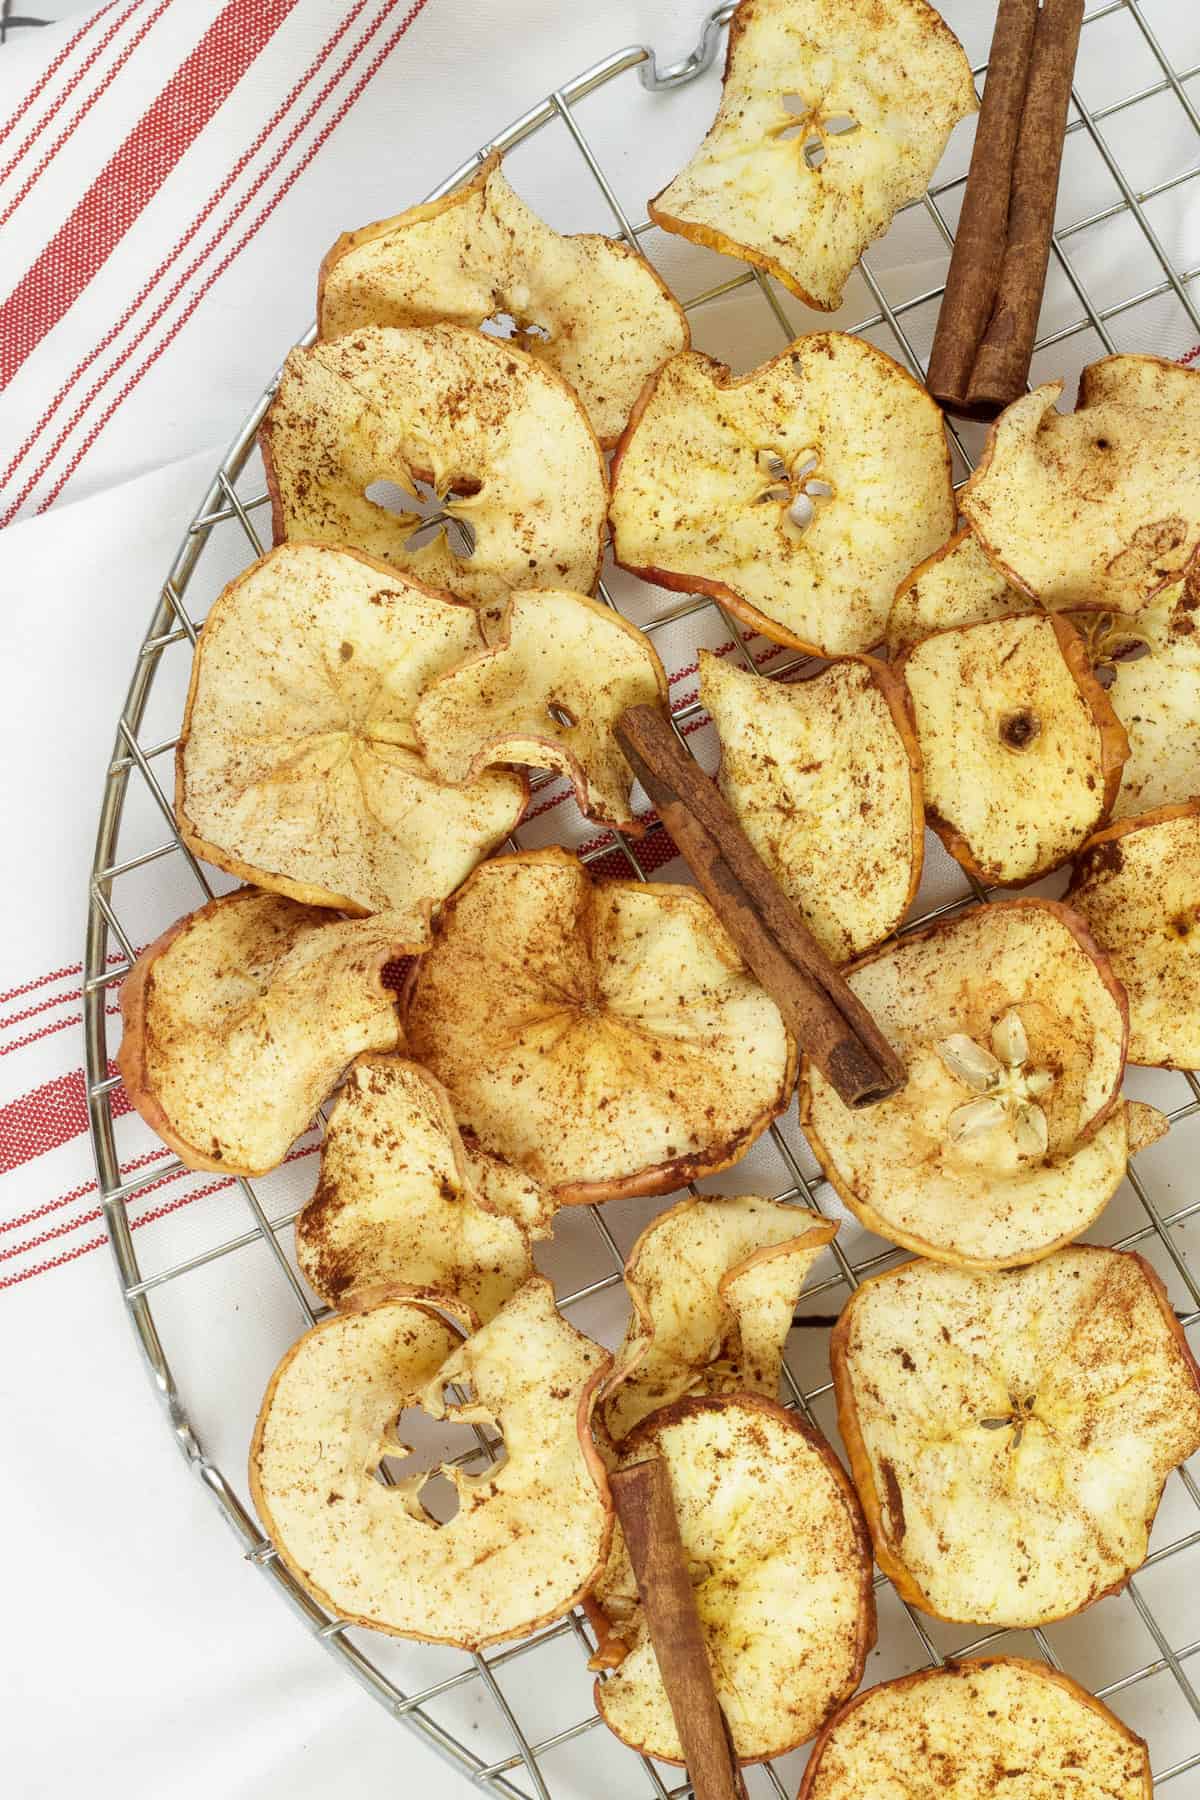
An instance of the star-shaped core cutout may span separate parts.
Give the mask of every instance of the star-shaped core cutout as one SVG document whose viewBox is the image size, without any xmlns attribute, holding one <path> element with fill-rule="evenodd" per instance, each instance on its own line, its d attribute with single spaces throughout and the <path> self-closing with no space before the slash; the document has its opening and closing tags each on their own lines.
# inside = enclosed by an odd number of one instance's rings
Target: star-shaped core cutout
<svg viewBox="0 0 1200 1800">
<path fill-rule="evenodd" d="M 999 1018 L 990 1031 L 990 1050 L 963 1033 L 952 1034 L 937 1045 L 938 1054 L 949 1072 L 980 1097 L 952 1111 L 947 1124 L 951 1143 L 960 1143 L 1003 1124 L 1010 1131 L 1022 1155 L 1044 1156 L 1048 1143 L 1048 1127 L 1044 1111 L 1035 1101 L 1049 1090 L 1055 1077 L 1049 1069 L 1028 1069 L 1029 1046 L 1025 1029 L 1017 1010 L 1011 1008 Z"/>
<path fill-rule="evenodd" d="M 807 101 L 802 95 L 786 92 L 781 98 L 781 113 L 767 131 L 768 139 L 775 143 L 795 142 L 799 145 L 806 167 L 815 171 L 820 169 L 826 160 L 828 140 L 851 134 L 859 129 L 859 121 L 848 113 L 826 112 L 824 100 Z"/>
<path fill-rule="evenodd" d="M 364 498 L 398 517 L 405 546 L 413 551 L 434 544 L 443 534 L 454 556 L 466 559 L 474 553 L 476 539 L 474 526 L 463 514 L 476 501 L 481 490 L 479 483 L 467 481 L 434 483 L 416 476 L 410 481 L 401 473 L 398 478 L 378 479 L 364 489 Z"/>
<path fill-rule="evenodd" d="M 818 450 L 806 449 L 789 465 L 776 449 L 764 448 L 757 452 L 757 466 L 766 483 L 754 497 L 754 504 L 777 504 L 781 507 L 783 529 L 791 536 L 801 536 L 811 525 L 819 507 L 834 496 L 833 485 L 819 475 L 820 459 Z"/>
<path fill-rule="evenodd" d="M 508 311 L 497 311 L 481 322 L 480 329 L 486 335 L 512 344 L 530 354 L 544 353 L 545 347 L 551 340 L 551 333 L 547 326 L 535 320 Z"/>
<path fill-rule="evenodd" d="M 1012 1428 L 1013 1434 L 1010 1447 L 1014 1451 L 1020 1447 L 1026 1428 L 1033 1421 L 1037 1394 L 1024 1397 L 1009 1394 L 1010 1412 L 1001 1416 L 982 1418 L 978 1422 L 983 1429 L 994 1430 Z"/>
</svg>

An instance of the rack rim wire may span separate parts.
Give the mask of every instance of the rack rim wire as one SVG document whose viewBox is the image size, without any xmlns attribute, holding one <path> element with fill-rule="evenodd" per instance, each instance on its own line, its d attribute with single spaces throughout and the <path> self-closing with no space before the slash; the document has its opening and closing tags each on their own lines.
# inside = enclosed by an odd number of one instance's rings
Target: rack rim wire
<svg viewBox="0 0 1200 1800">
<path fill-rule="evenodd" d="M 204 871 L 180 838 L 154 764 L 176 747 L 174 737 L 143 746 L 139 735 L 163 649 L 185 640 L 194 645 L 199 625 L 185 606 L 186 591 L 215 529 L 240 530 L 253 557 L 265 552 L 253 518 L 268 500 L 264 493 L 244 500 L 235 489 L 274 390 L 277 374 L 240 427 L 183 536 L 137 655 L 105 779 L 90 881 L 82 991 L 89 1124 L 102 1206 L 123 1299 L 149 1374 L 179 1449 L 235 1534 L 245 1558 L 271 1582 L 312 1633 L 362 1687 L 479 1788 L 520 1800 L 529 1794 L 509 1777 L 521 1773 L 541 1800 L 552 1800 L 539 1758 L 600 1725 L 596 1714 L 531 1743 L 495 1673 L 536 1646 L 569 1637 L 586 1656 L 592 1646 L 578 1612 L 411 1694 L 401 1690 L 348 1635 L 349 1625 L 323 1609 L 290 1574 L 221 1469 L 206 1455 L 181 1397 L 155 1321 L 151 1295 L 181 1276 L 256 1243 L 268 1247 L 307 1327 L 318 1316 L 279 1241 L 295 1212 L 269 1217 L 250 1180 L 236 1180 L 252 1220 L 245 1230 L 147 1277 L 139 1264 L 126 1203 L 146 1187 L 183 1170 L 177 1158 L 154 1160 L 130 1174 L 118 1154 L 111 1100 L 120 1078 L 110 1074 L 106 1000 L 137 954 L 111 900 L 119 877 L 169 856 L 183 855 L 205 898 L 212 894 Z M 1080 317 L 1038 339 L 1040 351 L 1090 328 L 1109 354 L 1116 348 L 1107 325 L 1134 307 L 1172 292 L 1200 336 L 1200 309 L 1190 287 L 1200 268 L 1176 268 L 1145 212 L 1147 203 L 1200 175 L 1200 163 L 1140 192 L 1131 185 L 1102 130 L 1106 120 L 1159 95 L 1172 93 L 1200 138 L 1200 114 L 1186 86 L 1200 68 L 1174 69 L 1137 0 L 1103 0 L 1085 18 L 1085 29 L 1118 12 L 1129 16 L 1160 73 L 1154 81 L 1112 103 L 1090 111 L 1076 90 L 1068 133 L 1086 133 L 1112 177 L 1121 199 L 1055 231 L 1053 257 L 1081 306 Z M 709 14 L 693 51 L 666 67 L 645 44 L 620 49 L 545 96 L 454 170 L 426 199 L 437 199 L 463 184 L 492 150 L 508 151 L 557 122 L 561 124 L 612 214 L 617 233 L 636 249 L 651 222 L 631 224 L 572 109 L 589 94 L 636 70 L 643 86 L 656 92 L 688 83 L 711 67 L 734 6 L 724 3 Z M 1102 309 L 1094 304 L 1067 248 L 1076 235 L 1121 213 L 1133 219 L 1160 274 L 1140 292 Z M 1200 1639 L 1174 1647 L 1139 1587 L 1140 1570 L 1126 1590 L 1157 1654 L 1096 1692 L 1106 1698 L 1169 1671 L 1198 1725 L 1194 1750 L 1155 1772 L 1155 1793 L 1200 1764 L 1200 1696 L 1188 1665 L 1200 1652 Z M 513 1744 L 511 1754 L 488 1763 L 429 1714 L 429 1703 L 475 1680 L 488 1694 Z M 1200 1200 L 1163 1215 L 1133 1166 L 1128 1175 L 1146 1221 L 1114 1242 L 1119 1249 L 1156 1242 L 1189 1295 L 1185 1325 L 1200 1323 L 1200 1288 L 1169 1230 L 1200 1211 Z M 893 306 L 865 256 L 858 266 L 875 308 L 848 330 L 888 329 L 902 361 L 921 379 L 925 371 L 901 321 L 943 291 L 938 285 Z M 170 833 L 164 843 L 121 862 L 116 855 L 130 778 L 137 771 Z M 757 284 L 787 342 L 797 334 L 772 283 L 749 267 L 684 303 L 691 312 L 742 286 Z M 599 1209 L 589 1212 L 609 1269 L 559 1299 L 564 1309 L 620 1283 L 623 1257 Z M 778 1196 L 822 1211 L 823 1181 L 808 1179 L 777 1123 L 769 1132 L 789 1179 Z M 835 1275 L 805 1291 L 805 1302 L 826 1291 L 850 1289 L 897 1253 L 889 1250 L 853 1264 L 834 1239 Z M 715 601 L 692 596 L 667 609 L 644 627 L 652 633 L 710 607 L 725 621 L 738 654 L 753 668 L 742 632 Z M 618 854 L 636 879 L 648 879 L 635 845 L 610 831 L 579 851 L 585 861 Z M 1200 1543 L 1200 1487 L 1185 1468 L 1179 1475 L 1197 1511 L 1197 1527 L 1150 1554 L 1146 1570 Z M 953 240 L 941 201 L 964 181 L 961 177 L 933 186 L 913 207 L 926 209 L 948 253 Z M 804 1391 L 785 1366 L 788 1400 L 815 1424 L 811 1403 L 830 1393 L 829 1381 Z M 919 1611 L 904 1609 L 929 1666 L 944 1662 Z M 667 1800 L 691 1793 L 686 1781 L 668 1789 L 652 1762 L 638 1758 L 652 1794 Z M 1187 1071 L 1189 1098 L 1169 1113 L 1173 1124 L 1200 1112 L 1200 1079 Z M 973 897 L 956 898 L 908 923 L 906 930 L 948 911 L 990 898 L 976 885 Z M 983 1652 L 1005 1634 L 990 1630 L 954 1652 L 957 1657 Z M 1031 1633 L 1050 1667 L 1063 1665 L 1042 1629 Z M 772 1792 L 786 1800 L 788 1790 L 770 1763 L 760 1765 Z M 674 711 L 676 730 L 701 712 L 695 699 Z M 949 420 L 961 474 L 971 461 Z M 805 659 L 793 658 L 774 672 L 781 675 Z"/>
</svg>

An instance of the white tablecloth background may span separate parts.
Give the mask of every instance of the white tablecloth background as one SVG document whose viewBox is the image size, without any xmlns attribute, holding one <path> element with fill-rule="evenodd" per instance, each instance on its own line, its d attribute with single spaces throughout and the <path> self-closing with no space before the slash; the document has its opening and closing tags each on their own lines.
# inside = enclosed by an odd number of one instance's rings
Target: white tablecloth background
<svg viewBox="0 0 1200 1800">
<path fill-rule="evenodd" d="M 0 1402 L 5 1436 L 0 1528 L 5 1549 L 4 1790 L 16 1796 L 322 1797 L 352 1790 L 464 1794 L 468 1787 L 347 1682 L 237 1553 L 211 1502 L 186 1473 L 148 1391 L 102 1243 L 79 1104 L 78 967 L 95 815 L 116 714 L 156 590 L 222 447 L 312 310 L 316 262 L 337 231 L 415 201 L 495 129 L 571 74 L 625 42 L 651 41 L 668 60 L 692 45 L 704 0 L 428 0 L 318 147 L 317 136 L 406 11 L 388 0 L 300 0 L 102 266 L 0 397 L 0 445 L 6 462 L 62 382 L 102 338 L 329 35 L 351 19 L 337 56 L 378 18 L 379 28 L 265 186 L 80 419 L 48 474 L 6 490 L 17 517 L 0 536 L 0 845 L 8 876 L 0 891 L 0 1159 Z M 6 293 L 54 236 L 83 190 L 222 9 L 215 0 L 138 0 L 111 8 L 60 64 L 0 151 L 0 169 L 110 27 L 115 34 L 35 144 L 0 176 L 1 214 L 76 110 L 80 120 L 0 231 L 0 292 Z M 629 81 L 582 113 L 631 207 L 659 186 L 701 134 L 716 93 L 716 78 L 657 101 Z M 1157 77 L 1143 44 L 1103 22 L 1090 30 L 1084 80 L 1094 105 Z M 14 112 L 81 25 L 78 18 L 12 39 L 0 54 L 0 120 Z M 1130 293 L 1129 267 L 1147 270 L 1144 246 L 1121 225 L 1109 239 L 1078 245 L 1088 276 Z M 1129 345 L 1182 356 L 1195 338 L 1171 299 L 1122 321 Z M 524 157 L 518 184 L 558 225 L 609 227 L 599 198 L 589 217 L 563 216 L 556 164 Z M 918 292 L 934 251 L 916 226 L 901 225 L 874 259 Z M 1164 206 L 1159 225 L 1186 266 L 1200 260 L 1200 221 L 1184 199 Z M 45 511 L 36 512 L 114 394 L 162 341 L 163 345 Z M 962 0 L 944 8 L 976 61 L 985 53 L 993 6 Z M 1200 61 L 1196 25 L 1168 0 L 1147 10 L 1181 59 Z M 210 1398 L 237 1389 L 236 1350 L 200 1341 Z M 155 298 L 134 314 L 55 417 L 62 419 L 144 322 Z M 225 251 L 303 158 L 304 165 L 242 252 L 208 284 Z M 234 180 L 206 229 L 232 208 L 278 145 L 285 124 Z M 1129 153 L 1178 157 L 1180 119 L 1163 111 L 1161 128 Z M 1112 193 L 1077 139 L 1067 158 L 1075 189 Z M 164 870 L 154 929 L 195 899 Z M 1072 372 L 1097 346 L 1073 340 L 1060 360 Z M 153 294 L 161 295 L 205 241 L 203 231 Z M 238 1390 L 230 1436 L 236 1440 L 253 1397 Z M 1050 302 L 1070 312 L 1070 290 L 1057 281 Z M 953 166 L 964 167 L 970 131 L 956 138 Z M 99 78 L 129 48 L 110 86 Z"/>
</svg>

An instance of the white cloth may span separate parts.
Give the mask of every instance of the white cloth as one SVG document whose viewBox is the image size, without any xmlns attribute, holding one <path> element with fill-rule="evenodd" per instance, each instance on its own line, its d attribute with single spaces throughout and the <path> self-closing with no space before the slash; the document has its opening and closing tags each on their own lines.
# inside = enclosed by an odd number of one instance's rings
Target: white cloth
<svg viewBox="0 0 1200 1800">
<path fill-rule="evenodd" d="M 0 62 L 0 134 L 1 310 L 12 291 L 0 352 L 16 370 L 0 398 L 1 512 L 16 519 L 0 536 L 0 838 L 9 869 L 0 900 L 0 1388 L 8 1476 L 0 1502 L 6 1557 L 6 1791 L 22 1796 L 149 1795 L 302 1800 L 372 1783 L 446 1797 L 469 1787 L 361 1695 L 237 1556 L 208 1496 L 187 1476 L 145 1382 L 112 1279 L 84 1128 L 78 973 L 95 818 L 116 715 L 158 587 L 222 448 L 312 311 L 316 265 L 336 232 L 419 199 L 490 135 L 564 79 L 623 44 L 647 40 L 670 62 L 694 44 L 704 0 L 621 0 L 569 8 L 550 0 L 302 0 L 118 0 L 99 14 L 10 40 Z M 299 1325 L 265 1253 L 254 1249 L 163 1290 L 164 1331 L 208 1449 L 239 1483 L 262 1374 Z M 654 98 L 629 75 L 580 105 L 579 115 L 633 218 L 700 137 L 718 89 L 716 70 L 690 88 Z M 139 1250 L 151 1271 L 246 1225 L 236 1192 L 195 1197 L 199 1181 L 145 1194 L 134 1206 Z M 612 229 L 601 194 L 583 187 L 561 129 L 513 155 L 514 183 L 555 225 Z M 1126 17 L 1088 27 L 1080 82 L 1093 107 L 1159 79 L 1151 56 Z M 1071 241 L 1077 268 L 1113 302 L 1158 280 L 1137 228 L 1119 220 Z M 911 214 L 871 256 L 892 305 L 930 286 L 945 260 L 927 217 Z M 1153 133 L 1106 126 L 1146 187 L 1195 154 L 1190 125 L 1163 103 Z M 141 943 L 196 899 L 179 857 L 151 866 L 128 906 Z M 778 345 L 739 300 L 697 316 L 697 341 L 747 367 Z M 1199 335 L 1171 295 L 1119 316 L 1118 343 L 1182 356 Z M 1115 197 L 1103 164 L 1081 135 L 1070 141 L 1063 218 L 1099 210 Z M 1183 268 L 1200 261 L 1200 230 L 1191 183 L 1155 203 L 1155 225 Z M 454 1726 L 491 1758 L 510 1750 L 477 1683 L 454 1699 Z M 1200 62 L 1200 25 L 1166 0 L 1144 8 L 1184 67 Z M 962 0 L 944 8 L 976 62 L 985 56 L 993 8 Z M 151 712 L 166 737 L 176 728 L 185 656 L 161 674 Z M 197 134 L 184 142 L 220 87 L 220 70 L 257 29 L 265 41 Z M 659 241 L 664 268 L 690 293 L 717 261 Z M 313 1165 L 303 1159 L 271 1180 L 271 1206 L 281 1212 L 304 1196 Z M 413 1675 L 452 1667 L 445 1653 L 396 1648 L 391 1665 Z M 629 1769 L 599 1732 L 587 1751 L 618 1793 Z M 1043 360 L 1070 375 L 1100 350 L 1087 334 Z M 155 1154 L 151 1135 L 132 1117 L 121 1121 L 123 1154 Z M 149 113 L 134 161 L 105 186 L 102 173 Z M 166 832 L 143 795 L 134 828 L 150 849 Z M 680 636 L 663 648 L 685 686 L 695 638 Z M 904 315 L 917 349 L 928 348 L 932 308 Z M 1070 316 L 1071 287 L 1056 273 L 1048 302 Z M 958 134 L 944 171 L 964 168 L 969 134 Z M 586 1711 L 586 1697 L 559 1718 L 546 1700 L 547 1732 Z M 844 321 L 870 309 L 859 276 Z M 547 1693 L 567 1677 L 552 1659 L 542 1667 Z M 585 1256 L 566 1234 L 559 1257 Z M 70 220 L 90 192 L 83 227 Z"/>
</svg>

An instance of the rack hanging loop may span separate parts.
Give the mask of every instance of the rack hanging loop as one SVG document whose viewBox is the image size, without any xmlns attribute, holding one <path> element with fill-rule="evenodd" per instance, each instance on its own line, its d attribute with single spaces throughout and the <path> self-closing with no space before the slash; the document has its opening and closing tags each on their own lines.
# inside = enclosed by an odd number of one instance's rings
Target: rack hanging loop
<svg viewBox="0 0 1200 1800">
<path fill-rule="evenodd" d="M 657 92 L 685 85 L 707 70 L 714 62 L 721 33 L 728 24 L 736 8 L 731 0 L 712 11 L 706 18 L 698 45 L 684 59 L 660 67 L 653 50 L 647 49 L 646 60 L 639 69 L 639 80 L 647 90 Z"/>
</svg>

